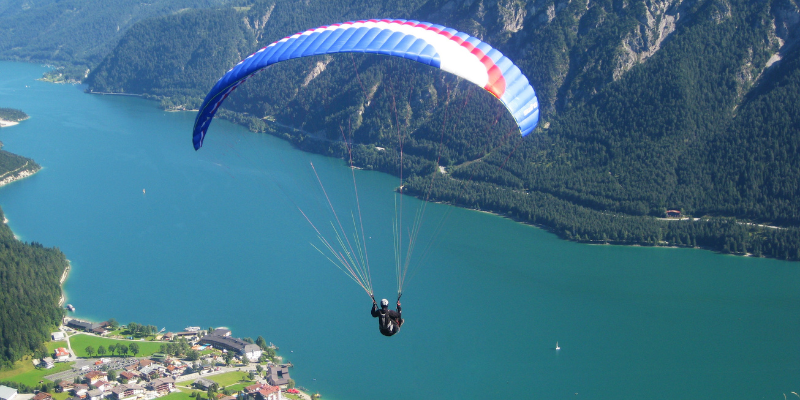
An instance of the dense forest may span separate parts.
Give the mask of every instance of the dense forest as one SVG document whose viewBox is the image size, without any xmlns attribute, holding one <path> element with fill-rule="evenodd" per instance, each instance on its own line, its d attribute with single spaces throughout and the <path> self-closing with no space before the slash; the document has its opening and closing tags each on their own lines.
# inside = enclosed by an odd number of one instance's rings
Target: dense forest
<svg viewBox="0 0 800 400">
<path fill-rule="evenodd" d="M 22 111 L 17 109 L 7 108 L 0 108 L 0 119 L 7 121 L 16 122 L 24 120 L 28 118 L 28 115 Z"/>
<path fill-rule="evenodd" d="M 16 171 L 24 167 L 29 170 L 33 171 L 37 171 L 42 168 L 33 160 L 2 150 L 0 150 L 0 179 L 7 177 L 12 171 Z M 3 145 L 0 142 L 0 147 Z"/>
<path fill-rule="evenodd" d="M 56 248 L 46 248 L 37 243 L 24 243 L 17 240 L 7 225 L 3 222 L 0 226 L 0 368 L 8 367 L 25 355 L 38 351 L 47 352 L 43 347 L 43 343 L 48 340 L 50 332 L 61 323 L 62 313 L 58 305 L 61 294 L 60 279 L 68 264 L 64 254 Z M 0 219 L 5 218 L 0 210 Z"/>
<path fill-rule="evenodd" d="M 237 5 L 236 1 L 218 0 L 38 0 L 7 0 L 0 2 L 0 58 L 27 61 L 65 64 L 73 67 L 79 65 L 84 67 L 95 65 L 116 45 L 116 41 L 125 33 L 130 26 L 143 19 L 175 12 L 188 8 L 201 8 L 225 5 Z"/>
</svg>

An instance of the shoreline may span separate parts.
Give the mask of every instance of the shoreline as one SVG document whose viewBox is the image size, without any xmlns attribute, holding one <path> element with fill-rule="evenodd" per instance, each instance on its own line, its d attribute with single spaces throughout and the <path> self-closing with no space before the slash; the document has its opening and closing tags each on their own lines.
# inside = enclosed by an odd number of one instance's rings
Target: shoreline
<svg viewBox="0 0 800 400">
<path fill-rule="evenodd" d="M 11 121 L 0 119 L 0 128 L 4 128 L 12 126 L 19 124 L 19 122 L 17 121 Z"/>
<path fill-rule="evenodd" d="M 721 255 L 727 255 L 743 257 L 766 258 L 762 256 L 757 256 L 749 252 L 744 254 L 734 253 L 724 253 L 720 250 L 709 247 L 703 246 L 677 245 L 669 243 L 656 245 L 651 245 L 640 243 L 609 240 L 581 240 L 569 239 L 561 237 L 555 229 L 551 229 L 545 225 L 527 222 L 506 214 L 454 205 L 448 202 L 432 201 L 434 203 L 457 207 L 470 211 L 479 212 L 509 220 L 522 225 L 537 228 L 556 235 L 559 239 L 582 244 L 591 245 L 631 246 L 632 247 L 644 247 L 670 249 L 693 249 L 709 251 Z M 700 217 L 695 220 L 702 220 Z"/>
<path fill-rule="evenodd" d="M 86 93 L 90 94 L 105 95 L 125 96 L 140 97 L 145 97 L 144 95 L 140 94 L 127 93 L 107 92 L 103 92 L 87 91 Z"/>
<path fill-rule="evenodd" d="M 0 187 L 4 186 L 15 181 L 23 179 L 31 176 L 41 170 L 41 167 L 37 169 L 23 169 L 29 166 L 30 161 L 26 161 L 25 165 L 22 166 L 14 170 L 7 172 L 0 176 Z"/>
<path fill-rule="evenodd" d="M 71 264 L 70 260 L 67 260 L 67 266 L 61 276 L 60 281 L 61 294 L 58 305 L 59 307 L 63 307 L 64 304 L 66 300 L 66 294 L 63 286 L 68 276 L 71 269 Z"/>
</svg>

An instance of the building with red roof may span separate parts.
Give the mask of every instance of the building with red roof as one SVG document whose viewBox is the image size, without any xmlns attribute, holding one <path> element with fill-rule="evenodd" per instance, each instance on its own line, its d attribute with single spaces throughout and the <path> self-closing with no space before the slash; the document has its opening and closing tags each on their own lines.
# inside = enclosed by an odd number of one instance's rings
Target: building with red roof
<svg viewBox="0 0 800 400">
<path fill-rule="evenodd" d="M 266 385 L 260 389 L 257 393 L 256 399 L 260 400 L 281 400 L 283 399 L 280 387 Z"/>
<path fill-rule="evenodd" d="M 58 361 L 67 361 L 70 355 L 66 348 L 60 347 L 54 351 L 54 358 Z"/>
</svg>

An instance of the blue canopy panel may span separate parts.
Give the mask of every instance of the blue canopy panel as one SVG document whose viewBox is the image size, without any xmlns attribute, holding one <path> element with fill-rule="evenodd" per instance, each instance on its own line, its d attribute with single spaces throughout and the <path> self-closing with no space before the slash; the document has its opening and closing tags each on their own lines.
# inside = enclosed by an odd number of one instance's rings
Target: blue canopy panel
<svg viewBox="0 0 800 400">
<path fill-rule="evenodd" d="M 521 135 L 525 136 L 535 129 L 539 118 L 538 101 L 534 90 L 520 70 L 500 52 L 476 38 L 449 28 L 424 22 L 385 19 L 349 22 L 316 28 L 287 37 L 275 42 L 244 59 L 231 69 L 218 81 L 207 95 L 196 118 L 193 133 L 194 148 L 199 150 L 215 113 L 230 93 L 251 75 L 275 63 L 291 59 L 316 55 L 347 52 L 373 53 L 406 58 L 444 70 L 477 84 L 497 97 L 506 107 L 517 122 Z"/>
</svg>

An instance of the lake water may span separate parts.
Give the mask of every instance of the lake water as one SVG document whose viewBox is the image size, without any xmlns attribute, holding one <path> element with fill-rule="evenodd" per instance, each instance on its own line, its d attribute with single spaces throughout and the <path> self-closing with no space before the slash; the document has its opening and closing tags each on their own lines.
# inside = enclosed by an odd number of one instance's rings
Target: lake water
<svg viewBox="0 0 800 400">
<path fill-rule="evenodd" d="M 235 336 L 263 337 L 281 347 L 280 353 L 297 366 L 290 371 L 298 384 L 321 392 L 326 399 L 407 399 L 538 398 L 555 399 L 714 398 L 783 399 L 783 393 L 800 390 L 800 263 L 726 256 L 703 250 L 584 245 L 563 241 L 548 232 L 487 214 L 434 204 L 427 207 L 426 222 L 437 222 L 451 209 L 436 245 L 407 287 L 403 302 L 406 325 L 394 338 L 382 337 L 368 312 L 371 304 L 365 293 L 310 246 L 318 240 L 294 204 L 323 226 L 330 220 L 309 164 L 313 162 L 334 201 L 342 211 L 352 202 L 352 174 L 343 161 L 297 151 L 280 139 L 252 133 L 222 120 L 215 121 L 202 151 L 194 152 L 190 139 L 194 113 L 163 113 L 155 102 L 131 97 L 87 95 L 80 86 L 47 84 L 36 80 L 46 68 L 31 64 L 0 62 L 0 107 L 22 108 L 32 119 L 0 131 L 4 149 L 34 159 L 45 168 L 31 177 L 0 188 L 0 203 L 14 232 L 22 239 L 59 247 L 74 265 L 65 290 L 79 317 L 151 324 L 177 331 L 188 325 L 231 327 Z M 395 290 L 391 227 L 397 178 L 374 172 L 356 171 L 376 295 L 390 298 Z M 420 203 L 416 199 L 404 198 L 407 211 Z"/>
</svg>

